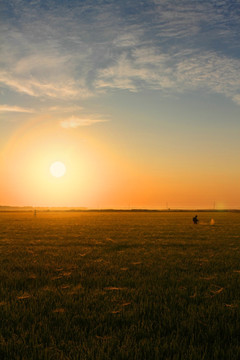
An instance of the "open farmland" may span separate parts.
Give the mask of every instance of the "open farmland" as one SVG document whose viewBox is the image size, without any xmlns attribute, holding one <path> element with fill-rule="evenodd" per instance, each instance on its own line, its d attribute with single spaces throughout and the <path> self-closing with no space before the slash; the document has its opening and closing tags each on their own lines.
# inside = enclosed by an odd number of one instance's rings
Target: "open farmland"
<svg viewBox="0 0 240 360">
<path fill-rule="evenodd" d="M 1 212 L 0 217 L 0 244 L 1 248 L 0 318 L 1 323 L 0 344 L 0 359 L 84 359 L 88 360 L 143 359 L 240 359 L 240 213 L 222 212 L 202 212 L 198 214 L 200 221 L 199 225 L 192 225 L 192 218 L 195 213 L 187 212 L 39 212 L 36 217 L 30 212 Z M 210 226 L 211 217 L 216 223 Z"/>
</svg>

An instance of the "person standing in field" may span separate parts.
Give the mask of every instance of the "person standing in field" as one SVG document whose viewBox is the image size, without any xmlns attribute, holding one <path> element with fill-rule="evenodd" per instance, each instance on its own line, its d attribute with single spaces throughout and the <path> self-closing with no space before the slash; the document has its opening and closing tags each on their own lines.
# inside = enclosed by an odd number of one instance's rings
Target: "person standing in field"
<svg viewBox="0 0 240 360">
<path fill-rule="evenodd" d="M 193 220 L 194 225 L 195 224 L 198 224 L 199 220 L 198 221 L 198 217 L 199 216 L 195 215 L 192 220 Z"/>
</svg>

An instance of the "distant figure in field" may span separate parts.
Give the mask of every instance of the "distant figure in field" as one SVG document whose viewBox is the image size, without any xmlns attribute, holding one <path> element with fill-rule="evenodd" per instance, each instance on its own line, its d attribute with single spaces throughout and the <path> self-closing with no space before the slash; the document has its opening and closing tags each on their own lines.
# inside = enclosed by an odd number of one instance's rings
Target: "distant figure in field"
<svg viewBox="0 0 240 360">
<path fill-rule="evenodd" d="M 198 216 L 197 215 L 192 218 L 194 219 L 192 219 L 194 224 L 198 224 L 199 220 L 198 221 Z"/>
</svg>

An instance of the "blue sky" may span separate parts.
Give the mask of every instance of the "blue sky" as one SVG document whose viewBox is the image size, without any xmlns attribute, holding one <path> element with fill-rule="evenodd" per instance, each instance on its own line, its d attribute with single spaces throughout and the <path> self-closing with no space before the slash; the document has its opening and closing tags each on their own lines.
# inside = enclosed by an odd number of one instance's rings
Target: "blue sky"
<svg viewBox="0 0 240 360">
<path fill-rule="evenodd" d="M 0 0 L 1 20 L 0 30 L 1 34 L 0 83 L 1 94 L 0 115 L 0 145 L 4 147 L 14 131 L 33 118 L 48 116 L 48 122 L 55 122 L 66 131 L 85 131 L 123 152 L 152 174 L 167 173 L 169 163 L 176 170 L 180 164 L 183 169 L 198 176 L 198 171 L 207 173 L 213 165 L 216 170 L 215 175 L 227 174 L 227 183 L 237 186 L 240 180 L 238 139 L 239 135 L 240 86 L 240 1 L 136 0 L 42 1 Z M 240 194 L 237 187 L 233 203 L 240 203 Z M 227 203 L 227 194 L 225 190 L 223 199 Z M 194 159 L 199 163 L 199 170 L 194 162 Z M 192 158 L 192 152 L 197 156 Z M 221 197 L 220 190 L 217 196 Z"/>
</svg>

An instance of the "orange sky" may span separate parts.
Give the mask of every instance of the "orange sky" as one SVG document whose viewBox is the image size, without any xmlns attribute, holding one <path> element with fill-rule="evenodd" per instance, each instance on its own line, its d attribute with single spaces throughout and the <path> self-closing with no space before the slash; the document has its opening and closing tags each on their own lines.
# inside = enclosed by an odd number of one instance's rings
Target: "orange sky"
<svg viewBox="0 0 240 360">
<path fill-rule="evenodd" d="M 192 172 L 183 163 L 174 166 L 164 158 L 164 154 L 158 157 L 163 166 L 154 169 L 155 161 L 145 161 L 144 156 L 137 158 L 134 152 L 121 149 L 120 144 L 108 142 L 94 136 L 87 130 L 77 132 L 71 129 L 67 131 L 47 117 L 37 117 L 26 123 L 14 133 L 5 146 L 0 159 L 3 171 L 0 182 L 1 205 L 34 206 L 81 206 L 93 208 L 164 208 L 168 207 L 181 208 L 201 207 L 212 208 L 215 202 L 215 207 L 224 207 L 233 205 L 237 193 L 229 191 L 229 180 L 228 175 L 207 170 L 202 167 L 197 170 L 192 166 Z M 65 175 L 60 178 L 56 178 L 51 175 L 49 168 L 54 161 L 62 161 L 65 165 L 67 170 Z M 236 186 L 232 180 L 232 189 Z M 189 160 L 193 161 L 190 155 Z"/>
</svg>

